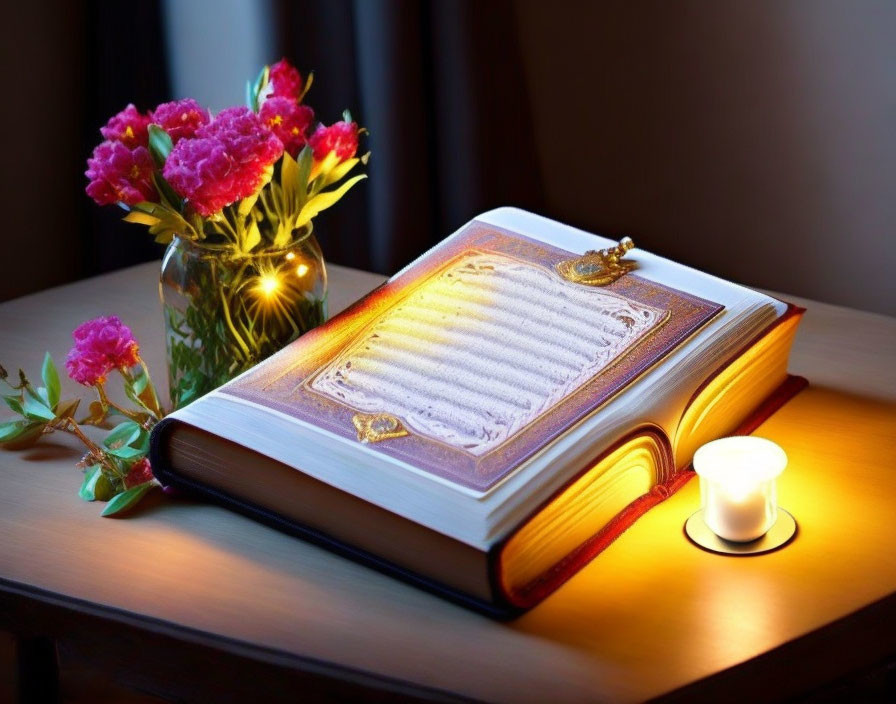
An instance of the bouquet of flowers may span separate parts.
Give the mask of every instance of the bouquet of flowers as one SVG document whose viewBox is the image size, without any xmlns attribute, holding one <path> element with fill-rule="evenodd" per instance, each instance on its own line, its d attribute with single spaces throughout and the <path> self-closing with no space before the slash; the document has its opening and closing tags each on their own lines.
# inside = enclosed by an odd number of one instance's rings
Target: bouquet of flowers
<svg viewBox="0 0 896 704">
<path fill-rule="evenodd" d="M 323 260 L 311 230 L 313 218 L 340 200 L 364 175 L 349 176 L 369 155 L 357 156 L 362 130 L 346 111 L 341 122 L 315 125 L 313 110 L 302 102 L 312 82 L 284 60 L 263 69 L 257 80 L 247 85 L 247 107 L 230 107 L 213 116 L 192 99 L 166 103 L 144 114 L 130 104 L 100 129 L 104 139 L 88 161 L 88 194 L 100 205 L 117 204 L 127 211 L 126 220 L 147 226 L 157 241 L 168 245 L 161 276 L 171 397 L 175 408 L 214 388 L 326 319 L 326 278 Z M 130 508 L 158 485 L 147 457 L 151 430 L 165 414 L 133 334 L 116 316 L 91 319 L 73 330 L 74 344 L 64 365 L 71 379 L 95 391 L 86 413 L 76 420 L 82 399 L 62 399 L 59 374 L 53 359 L 46 353 L 41 370 L 42 385 L 33 384 L 22 369 L 15 380 L 0 366 L 0 384 L 8 388 L 0 398 L 17 417 L 0 423 L 0 446 L 10 450 L 28 447 L 54 431 L 74 434 L 87 449 L 79 465 L 86 470 L 79 494 L 86 501 L 107 501 L 102 516 L 116 515 Z M 130 405 L 115 403 L 108 392 L 110 379 L 118 379 Z M 100 442 L 92 425 L 109 431 Z"/>
<path fill-rule="evenodd" d="M 365 174 L 349 174 L 370 155 L 357 156 L 362 130 L 346 111 L 342 120 L 329 125 L 315 124 L 314 110 L 303 102 L 314 78 L 310 73 L 306 80 L 286 59 L 263 69 L 257 79 L 247 85 L 247 106 L 230 107 L 213 116 L 193 99 L 168 102 L 144 114 L 130 104 L 100 129 L 104 139 L 88 161 L 86 192 L 100 205 L 116 204 L 128 211 L 125 220 L 147 226 L 157 241 L 170 246 L 163 262 L 162 289 L 166 323 L 171 397 L 175 406 L 183 405 L 260 361 L 326 318 L 326 276 L 322 255 L 312 232 L 312 221 L 320 212 L 336 204 Z"/>
</svg>

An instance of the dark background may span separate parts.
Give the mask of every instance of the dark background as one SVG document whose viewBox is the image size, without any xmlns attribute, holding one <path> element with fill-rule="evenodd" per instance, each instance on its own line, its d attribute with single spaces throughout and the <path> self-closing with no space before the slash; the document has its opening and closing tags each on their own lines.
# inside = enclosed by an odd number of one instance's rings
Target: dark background
<svg viewBox="0 0 896 704">
<path fill-rule="evenodd" d="M 645 248 L 744 283 L 896 315 L 896 3 L 870 0 L 607 2 L 328 0 L 301 3 L 284 0 L 169 0 L 162 2 L 28 2 L 4 7 L 2 146 L 3 159 L 0 300 L 161 256 L 161 252 L 141 228 L 120 222 L 117 209 L 96 207 L 83 193 L 85 160 L 100 139 L 98 127 L 129 101 L 144 109 L 191 94 L 219 110 L 215 95 L 239 103 L 245 82 L 262 64 L 286 56 L 303 70 L 314 69 L 317 77 L 308 101 L 326 123 L 336 120 L 346 106 L 370 131 L 370 178 L 315 222 L 328 261 L 390 273 L 483 210 L 504 204 L 525 207 L 607 236 L 630 234 Z"/>
</svg>

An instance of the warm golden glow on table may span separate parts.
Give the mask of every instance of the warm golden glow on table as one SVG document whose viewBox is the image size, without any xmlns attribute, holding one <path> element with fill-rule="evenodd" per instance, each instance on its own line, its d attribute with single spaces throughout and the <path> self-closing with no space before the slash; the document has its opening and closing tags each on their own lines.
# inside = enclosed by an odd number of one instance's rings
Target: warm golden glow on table
<svg viewBox="0 0 896 704">
<path fill-rule="evenodd" d="M 896 559 L 881 559 L 896 554 L 893 501 L 896 490 L 896 404 L 872 400 L 810 385 L 756 430 L 787 449 L 789 465 L 778 481 L 779 502 L 799 518 L 800 532 L 786 549 L 749 558 L 722 556 L 696 549 L 683 535 L 683 521 L 700 507 L 699 484 L 693 480 L 673 496 L 641 517 L 628 531 L 555 594 L 511 626 L 605 661 L 637 659 L 665 666 L 640 669 L 643 683 L 613 682 L 613 689 L 645 691 L 653 678 L 669 687 L 668 671 L 678 671 L 681 685 L 813 630 L 872 601 L 890 594 L 896 581 Z"/>
</svg>

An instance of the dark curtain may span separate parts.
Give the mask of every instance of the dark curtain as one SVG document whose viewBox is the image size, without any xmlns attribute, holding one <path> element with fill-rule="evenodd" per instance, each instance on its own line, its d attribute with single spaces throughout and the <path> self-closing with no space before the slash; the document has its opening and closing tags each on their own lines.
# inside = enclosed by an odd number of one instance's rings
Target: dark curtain
<svg viewBox="0 0 896 704">
<path fill-rule="evenodd" d="M 509 204 L 538 210 L 543 197 L 512 2 L 349 0 L 301 3 L 279 0 L 276 19 L 281 53 L 302 69 L 315 71 L 315 82 L 308 99 L 323 122 L 333 122 L 346 106 L 370 132 L 365 146 L 372 151 L 368 179 L 336 207 L 321 216 L 315 225 L 329 260 L 390 274 L 483 210 Z"/>
<path fill-rule="evenodd" d="M 102 138 L 98 127 L 130 101 L 145 110 L 169 97 L 159 2 L 121 3 L 94 1 L 6 3 L 4 7 L 4 39 L 0 44 L 0 70 L 4 79 L 5 108 L 0 115 L 0 152 L 4 156 L 0 183 L 0 213 L 4 214 L 0 237 L 0 300 L 161 256 L 160 248 L 143 231 L 120 221 L 122 213 L 113 208 L 99 208 L 84 194 L 86 159 Z"/>
<path fill-rule="evenodd" d="M 82 208 L 84 228 L 82 269 L 84 277 L 161 257 L 160 246 L 141 228 L 121 221 L 123 211 L 113 207 L 98 207 L 84 193 L 86 160 L 94 148 L 102 139 L 99 129 L 110 117 L 132 102 L 143 112 L 171 99 L 160 0 L 146 0 L 128 5 L 127 12 L 117 3 L 100 0 L 90 0 L 85 5 L 83 122 L 82 157 L 78 163 L 80 175 L 78 196 Z"/>
</svg>

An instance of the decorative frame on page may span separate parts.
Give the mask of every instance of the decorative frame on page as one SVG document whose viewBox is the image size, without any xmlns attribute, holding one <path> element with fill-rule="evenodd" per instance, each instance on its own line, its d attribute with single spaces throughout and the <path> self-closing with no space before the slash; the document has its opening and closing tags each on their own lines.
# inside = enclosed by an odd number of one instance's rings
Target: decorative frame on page
<svg viewBox="0 0 896 704">
<path fill-rule="evenodd" d="M 225 387 L 220 391 L 267 407 L 348 438 L 376 443 L 371 447 L 439 477 L 477 491 L 488 491 L 520 464 L 640 376 L 720 312 L 722 306 L 629 273 L 601 288 L 566 281 L 554 268 L 575 254 L 475 220 L 458 236 L 321 327 L 310 332 L 261 365 Z"/>
</svg>

